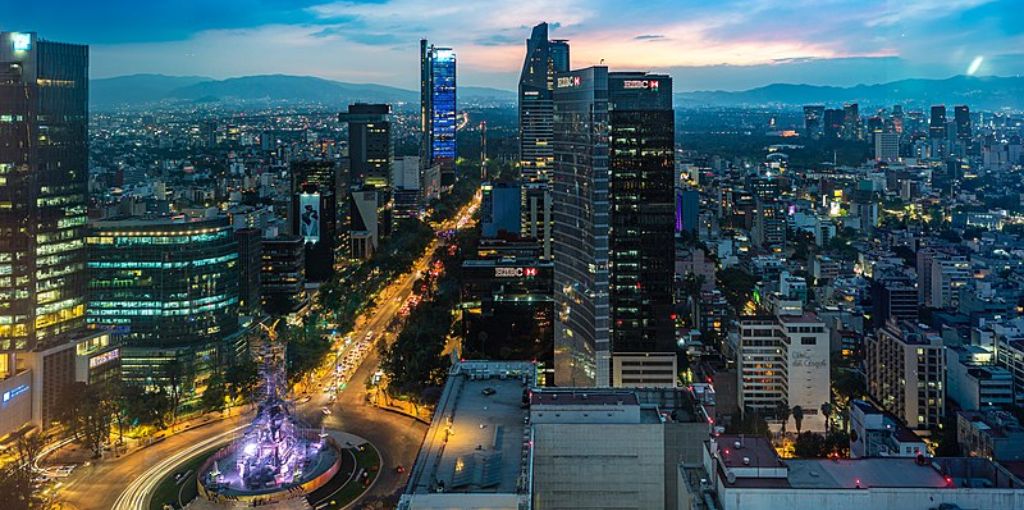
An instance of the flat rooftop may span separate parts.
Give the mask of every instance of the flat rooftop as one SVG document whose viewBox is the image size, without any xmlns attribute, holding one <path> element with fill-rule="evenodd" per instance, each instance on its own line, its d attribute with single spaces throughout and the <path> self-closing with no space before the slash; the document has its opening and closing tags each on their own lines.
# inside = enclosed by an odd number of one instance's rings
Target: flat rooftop
<svg viewBox="0 0 1024 510">
<path fill-rule="evenodd" d="M 447 493 L 517 493 L 529 490 L 528 476 L 529 446 L 526 424 L 529 410 L 523 406 L 523 393 L 534 383 L 536 368 L 532 363 L 500 362 L 467 362 L 455 366 L 449 378 L 410 477 L 406 494 Z"/>
<path fill-rule="evenodd" d="M 640 404 L 635 391 L 625 390 L 621 391 L 596 389 L 564 390 L 553 389 L 555 390 L 532 391 L 530 395 L 530 406 L 545 405 L 628 405 L 635 406 Z"/>
<path fill-rule="evenodd" d="M 835 461 L 824 459 L 795 459 L 786 461 L 789 468 L 788 480 L 791 487 L 805 489 L 847 489 L 879 487 L 891 488 L 895 487 L 910 488 L 942 488 L 947 486 L 947 480 L 930 464 L 921 465 L 911 458 L 864 458 L 862 459 L 842 459 Z"/>
</svg>

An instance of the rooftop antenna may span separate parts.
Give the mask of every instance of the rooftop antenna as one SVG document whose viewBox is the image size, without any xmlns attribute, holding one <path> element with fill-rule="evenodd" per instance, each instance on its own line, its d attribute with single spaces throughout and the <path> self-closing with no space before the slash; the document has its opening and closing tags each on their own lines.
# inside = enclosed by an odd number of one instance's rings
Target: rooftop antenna
<svg viewBox="0 0 1024 510">
<path fill-rule="evenodd" d="M 604 64 L 605 63 L 605 59 L 603 58 L 601 59 L 600 60 L 600 64 Z"/>
</svg>

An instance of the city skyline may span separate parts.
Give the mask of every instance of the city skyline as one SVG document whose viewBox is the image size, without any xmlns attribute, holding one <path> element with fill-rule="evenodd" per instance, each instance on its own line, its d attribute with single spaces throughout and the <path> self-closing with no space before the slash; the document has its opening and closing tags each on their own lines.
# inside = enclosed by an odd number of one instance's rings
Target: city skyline
<svg viewBox="0 0 1024 510">
<path fill-rule="evenodd" d="M 708 5 L 657 1 L 621 9 L 609 2 L 576 0 L 549 7 L 539 2 L 496 2 L 483 6 L 468 2 L 449 2 L 442 9 L 414 0 L 318 2 L 236 1 L 210 6 L 195 2 L 133 6 L 119 1 L 87 6 L 46 4 L 47 16 L 31 3 L 16 5 L 5 17 L 4 30 L 34 30 L 54 39 L 91 44 L 93 78 L 142 73 L 207 76 L 218 79 L 244 75 L 279 73 L 317 76 L 335 80 L 415 88 L 415 46 L 420 37 L 443 40 L 460 53 L 460 76 L 465 84 L 514 90 L 529 27 L 547 20 L 553 38 L 573 40 L 576 67 L 605 63 L 614 68 L 668 73 L 674 76 L 679 91 L 709 89 L 739 90 L 780 82 L 845 86 L 917 77 L 942 78 L 959 74 L 1010 76 L 1024 73 L 1024 54 L 1019 53 L 1024 33 L 1010 22 L 1012 2 L 999 0 L 962 0 L 941 4 L 926 2 L 865 2 L 855 6 L 842 2 L 785 2 L 766 0 Z"/>
</svg>

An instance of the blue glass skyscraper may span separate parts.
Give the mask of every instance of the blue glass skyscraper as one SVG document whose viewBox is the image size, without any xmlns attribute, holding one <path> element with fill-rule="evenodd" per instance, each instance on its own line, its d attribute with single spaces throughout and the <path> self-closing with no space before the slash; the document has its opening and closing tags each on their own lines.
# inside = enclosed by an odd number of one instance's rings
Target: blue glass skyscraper
<svg viewBox="0 0 1024 510">
<path fill-rule="evenodd" d="M 455 176 L 456 138 L 456 54 L 451 48 L 437 47 L 429 44 L 424 38 L 421 43 L 421 130 L 422 134 L 421 161 L 425 168 L 440 164 L 442 187 L 454 184 Z"/>
</svg>

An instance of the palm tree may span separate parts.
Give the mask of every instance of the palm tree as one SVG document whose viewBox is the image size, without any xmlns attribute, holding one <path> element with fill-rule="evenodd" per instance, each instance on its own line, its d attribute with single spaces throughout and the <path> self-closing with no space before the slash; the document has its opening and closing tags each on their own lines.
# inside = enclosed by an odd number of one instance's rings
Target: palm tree
<svg viewBox="0 0 1024 510">
<path fill-rule="evenodd" d="M 792 408 L 792 416 L 794 420 L 798 435 L 800 434 L 802 425 L 802 420 L 804 416 L 804 412 L 801 406 L 797 405 Z"/>
<path fill-rule="evenodd" d="M 824 414 L 826 429 L 826 436 L 830 430 L 830 425 L 829 418 L 832 413 L 832 405 L 830 402 L 826 402 L 821 405 L 821 409 L 823 416 Z"/>
<path fill-rule="evenodd" d="M 784 436 L 786 432 L 787 423 L 790 417 L 790 409 L 786 401 L 780 401 L 777 406 L 776 413 L 782 424 L 780 434 Z"/>
</svg>

